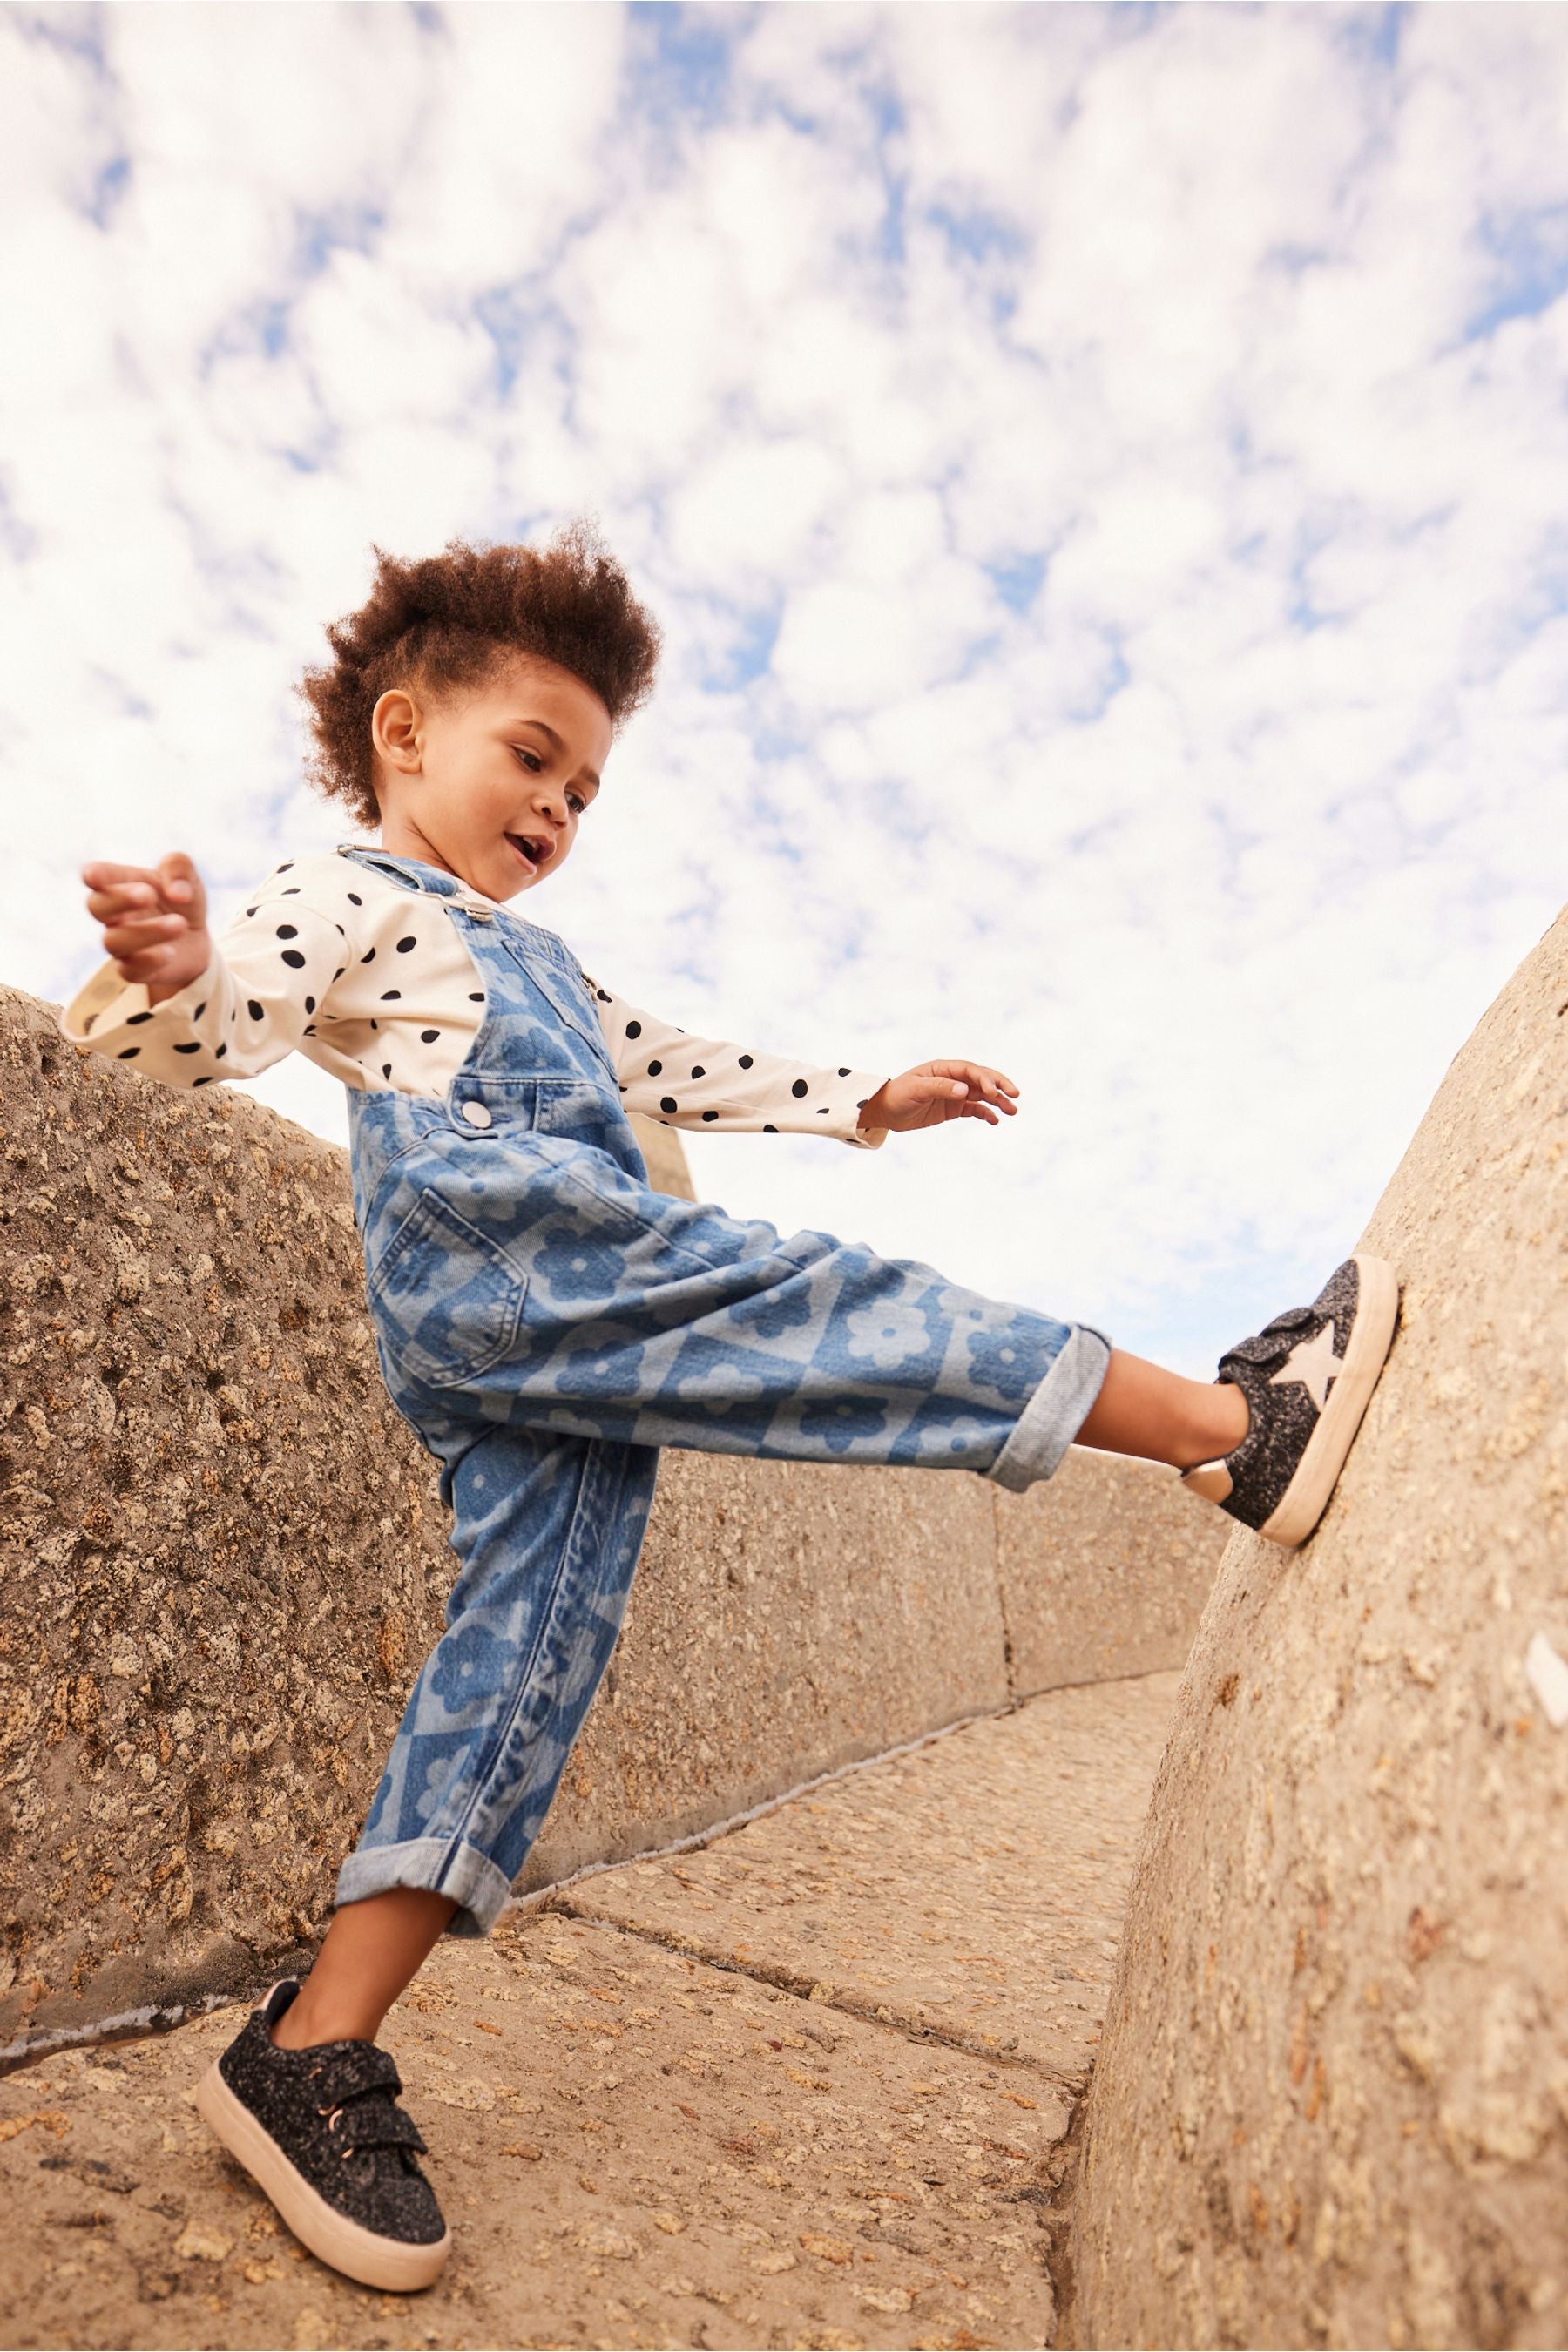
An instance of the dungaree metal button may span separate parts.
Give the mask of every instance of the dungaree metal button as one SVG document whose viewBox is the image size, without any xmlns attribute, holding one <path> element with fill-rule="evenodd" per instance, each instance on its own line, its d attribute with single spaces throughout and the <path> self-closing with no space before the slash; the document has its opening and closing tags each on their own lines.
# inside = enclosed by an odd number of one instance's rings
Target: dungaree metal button
<svg viewBox="0 0 1568 2352">
<path fill-rule="evenodd" d="M 461 1116 L 471 1126 L 477 1129 L 489 1129 L 492 1123 L 492 1116 L 488 1107 L 481 1102 L 471 1100 L 461 1105 Z"/>
</svg>

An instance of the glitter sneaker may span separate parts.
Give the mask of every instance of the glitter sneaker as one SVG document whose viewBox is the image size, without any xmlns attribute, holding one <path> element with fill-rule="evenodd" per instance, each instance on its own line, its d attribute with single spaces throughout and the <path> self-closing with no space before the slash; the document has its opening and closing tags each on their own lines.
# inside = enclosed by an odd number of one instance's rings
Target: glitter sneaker
<svg viewBox="0 0 1568 2352">
<path fill-rule="evenodd" d="M 403 2086 L 394 2060 L 370 2041 L 344 2040 L 296 2050 L 280 2049 L 271 2039 L 271 2027 L 300 1992 L 299 1981 L 288 1979 L 271 1989 L 240 2033 L 196 2085 L 195 2105 L 217 2137 L 261 2188 L 297 2238 L 323 2262 L 365 2285 L 400 2293 L 427 2286 L 442 2270 L 452 2242 L 433 2191 L 416 2161 L 426 2147 L 415 2122 L 395 2104 Z"/>
<path fill-rule="evenodd" d="M 1241 1387 L 1252 1414 L 1247 1435 L 1231 1454 L 1183 1473 L 1183 1483 L 1282 1548 L 1297 1548 L 1310 1536 L 1326 1508 L 1392 1345 L 1398 1317 L 1399 1286 L 1392 1265 L 1380 1258 L 1357 1255 L 1340 1265 L 1311 1307 L 1289 1310 L 1222 1356 L 1216 1379 Z"/>
</svg>

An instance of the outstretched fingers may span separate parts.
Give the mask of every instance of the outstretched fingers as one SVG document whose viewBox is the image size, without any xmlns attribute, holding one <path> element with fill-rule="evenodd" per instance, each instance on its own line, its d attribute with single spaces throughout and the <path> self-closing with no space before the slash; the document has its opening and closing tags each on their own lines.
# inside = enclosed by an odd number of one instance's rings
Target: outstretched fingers
<svg viewBox="0 0 1568 2352">
<path fill-rule="evenodd" d="M 963 1083 L 963 1100 L 953 1096 L 959 1116 L 978 1118 L 992 1125 L 999 1124 L 999 1116 L 1016 1117 L 1019 1089 L 1014 1081 L 995 1068 L 963 1061 L 932 1063 L 931 1071 L 942 1078 Z"/>
<path fill-rule="evenodd" d="M 128 982 L 154 983 L 165 967 L 175 943 L 192 929 L 194 887 L 189 860 L 176 854 L 155 870 L 98 860 L 80 868 L 80 878 L 88 885 L 87 910 L 102 928 L 102 949 Z"/>
</svg>

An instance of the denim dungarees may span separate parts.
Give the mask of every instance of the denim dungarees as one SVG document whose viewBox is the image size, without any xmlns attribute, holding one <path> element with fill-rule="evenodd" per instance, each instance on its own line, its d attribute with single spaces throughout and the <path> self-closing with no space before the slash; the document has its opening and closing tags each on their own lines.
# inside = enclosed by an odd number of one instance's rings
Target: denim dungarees
<svg viewBox="0 0 1568 2352">
<path fill-rule="evenodd" d="M 458 1568 L 442 1636 L 420 1673 L 363 1833 L 337 1881 L 340 1904 L 398 1886 L 429 1888 L 456 1899 L 455 1935 L 487 1934 L 536 1838 L 618 1632 L 648 1516 L 660 1445 L 776 1458 L 973 1469 L 1017 1488 L 1053 1472 L 1098 1394 L 1110 1349 L 1101 1334 L 983 1297 L 922 1267 L 808 1231 L 793 1236 L 650 1190 L 587 982 L 558 938 L 479 898 L 445 870 L 355 845 L 341 853 L 403 887 L 441 898 L 472 956 L 485 1013 L 444 1101 L 388 1090 L 349 1091 L 353 1196 L 381 1367 L 393 1402 L 438 1462 Z"/>
</svg>

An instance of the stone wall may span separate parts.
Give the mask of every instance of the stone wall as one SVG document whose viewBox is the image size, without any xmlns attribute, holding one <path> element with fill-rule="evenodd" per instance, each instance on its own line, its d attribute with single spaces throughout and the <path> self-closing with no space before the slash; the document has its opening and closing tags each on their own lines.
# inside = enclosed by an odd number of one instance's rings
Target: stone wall
<svg viewBox="0 0 1568 2352">
<path fill-rule="evenodd" d="M 437 1633 L 452 1567 L 433 1463 L 385 1399 L 376 1368 L 343 1154 L 237 1093 L 178 1094 L 64 1044 L 48 1006 L 0 991 L 0 2042 L 225 1987 L 252 1986 L 317 1933 L 422 1656 Z M 974 1477 L 763 1464 L 668 1454 L 626 1631 L 529 1872 L 531 1885 L 700 1830 L 816 1774 L 1037 1688 L 1178 1664 L 1212 1575 L 1224 1523 L 1148 1465 L 1078 1456 L 1048 1487 L 1015 1498 Z M 1179 1565 L 1163 1591 L 1150 1566 L 1163 1553 Z"/>
<path fill-rule="evenodd" d="M 1192 1654 L 1149 1822 L 1089 2105 L 1077 2220 L 1078 2342 L 1089 2345 L 1563 2346 L 1568 2335 L 1568 917 L 1526 961 L 1456 1061 L 1368 1228 L 1364 1245 L 1394 1260 L 1405 1282 L 1400 1337 L 1326 1522 L 1294 1557 L 1242 1533 L 1228 1547 Z"/>
</svg>

